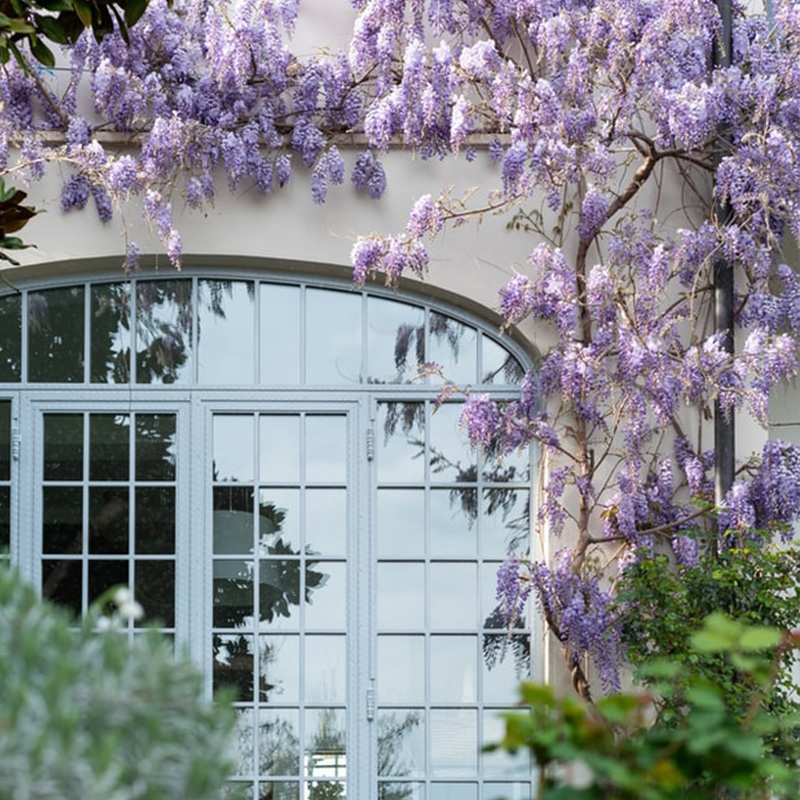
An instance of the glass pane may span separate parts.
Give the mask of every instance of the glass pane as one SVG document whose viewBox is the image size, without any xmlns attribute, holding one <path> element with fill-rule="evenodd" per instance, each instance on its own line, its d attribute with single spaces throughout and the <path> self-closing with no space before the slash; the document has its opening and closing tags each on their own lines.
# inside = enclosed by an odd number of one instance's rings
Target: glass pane
<svg viewBox="0 0 800 800">
<path fill-rule="evenodd" d="M 21 294 L 12 294 L 0 298 L 0 382 L 20 382 L 21 376 Z"/>
<path fill-rule="evenodd" d="M 254 455 L 254 417 L 250 415 L 214 415 L 214 449 L 213 480 L 217 482 L 252 482 L 254 475 L 253 465 Z"/>
<path fill-rule="evenodd" d="M 310 482 L 343 483 L 346 479 L 347 444 L 346 440 L 347 426 L 347 418 L 343 415 L 332 416 L 308 415 L 306 419 L 306 480 Z"/>
<path fill-rule="evenodd" d="M 305 494 L 306 500 L 306 546 L 313 552 L 329 555 L 344 555 L 346 550 L 347 512 L 347 497 L 345 489 L 308 489 Z"/>
<path fill-rule="evenodd" d="M 130 286 L 124 282 L 91 286 L 90 349 L 90 378 L 92 383 L 127 383 L 130 378 L 131 327 L 130 322 Z"/>
<path fill-rule="evenodd" d="M 528 483 L 530 479 L 530 468 L 531 452 L 529 447 L 525 447 L 520 450 L 507 453 L 499 458 L 489 455 L 485 456 L 482 467 L 483 480 L 488 483 L 507 483 L 511 482 Z"/>
<path fill-rule="evenodd" d="M 128 560 L 93 560 L 88 562 L 88 601 L 90 606 L 102 595 L 114 587 L 130 585 Z"/>
<path fill-rule="evenodd" d="M 520 384 L 524 375 L 524 371 L 515 357 L 495 341 L 483 335 L 482 340 L 482 358 L 483 362 L 482 383 L 493 384 L 505 384 L 516 385 Z"/>
<path fill-rule="evenodd" d="M 213 570 L 213 625 L 217 627 L 234 628 L 244 626 L 249 627 L 252 623 L 254 611 L 253 566 L 251 561 L 225 561 L 215 560 Z"/>
<path fill-rule="evenodd" d="M 11 401 L 0 401 L 0 480 L 6 481 L 11 479 Z"/>
<path fill-rule="evenodd" d="M 44 463 L 43 476 L 45 480 L 67 481 L 72 480 L 81 480 L 83 476 L 83 415 L 47 414 L 44 417 Z"/>
<path fill-rule="evenodd" d="M 533 788 L 531 783 L 487 783 L 484 784 L 484 796 L 485 800 L 529 800 L 533 795 Z"/>
<path fill-rule="evenodd" d="M 262 555 L 275 554 L 298 554 L 300 546 L 300 492 L 296 489 L 261 489 L 259 493 L 259 533 L 260 551 Z"/>
<path fill-rule="evenodd" d="M 129 487 L 90 487 L 89 492 L 89 552 L 104 554 L 127 554 L 129 550 Z"/>
<path fill-rule="evenodd" d="M 252 785 L 249 783 L 232 781 L 228 781 L 222 788 L 221 796 L 222 800 L 252 800 Z"/>
<path fill-rule="evenodd" d="M 384 482 L 423 482 L 425 464 L 423 457 L 425 446 L 425 433 L 424 403 L 415 402 L 403 402 L 379 403 L 376 436 L 377 464 L 378 480 Z"/>
<path fill-rule="evenodd" d="M 477 800 L 478 794 L 477 785 L 470 783 L 431 783 L 429 790 L 429 800 Z"/>
<path fill-rule="evenodd" d="M 301 599 L 301 571 L 305 565 L 298 557 L 293 559 L 270 559 L 261 561 L 260 570 L 260 621 L 272 627 L 291 627 L 297 629 L 299 625 L 299 610 Z M 322 574 L 313 571 L 310 565 L 306 565 L 306 581 L 317 584 L 322 578 Z M 307 584 L 306 599 L 310 597 L 310 590 Z"/>
<path fill-rule="evenodd" d="M 466 776 L 477 772 L 478 745 L 477 726 L 477 712 L 469 709 L 432 709 L 430 712 L 431 762 L 433 776 L 449 777 Z"/>
<path fill-rule="evenodd" d="M 399 777 L 417 776 L 425 772 L 425 736 L 424 711 L 415 709 L 390 709 L 379 711 L 377 716 L 378 728 L 378 776 Z M 397 787 L 411 788 L 411 784 L 397 784 Z M 387 798 L 393 795 L 383 794 Z"/>
<path fill-rule="evenodd" d="M 424 563 L 379 563 L 377 567 L 377 616 L 379 630 L 419 630 L 425 626 L 424 603 L 425 596 Z"/>
<path fill-rule="evenodd" d="M 410 556 L 424 554 L 424 491 L 412 489 L 379 489 L 377 493 L 377 536 L 379 556 Z"/>
<path fill-rule="evenodd" d="M 316 384 L 336 384 L 359 383 L 362 379 L 361 356 L 361 295 L 325 290 L 308 289 L 306 293 L 306 382 Z"/>
<path fill-rule="evenodd" d="M 251 554 L 254 548 L 253 509 L 253 491 L 252 487 L 230 486 L 213 488 L 213 537 L 215 554 L 237 554 L 244 555 Z"/>
<path fill-rule="evenodd" d="M 425 800 L 425 789 L 424 784 L 419 783 L 393 782 L 379 782 L 378 787 L 378 800 Z"/>
<path fill-rule="evenodd" d="M 369 379 L 370 383 L 402 383 L 410 381 L 417 373 L 419 364 L 425 361 L 425 350 L 424 309 L 404 303 L 371 297 L 367 299 L 368 315 L 368 334 L 367 338 Z"/>
<path fill-rule="evenodd" d="M 320 778 L 344 778 L 346 774 L 346 736 L 345 713 L 343 709 L 326 709 L 306 710 L 306 735 L 305 758 L 306 773 L 309 777 Z M 309 784 L 311 799 L 316 800 L 345 796 L 343 792 L 325 791 L 325 787 L 330 790 L 340 786 L 344 789 L 344 784 L 321 783 L 314 788 L 314 783 Z"/>
<path fill-rule="evenodd" d="M 475 703 L 477 699 L 477 641 L 475 636 L 432 636 L 430 642 L 430 654 L 431 672 L 430 695 L 432 703 Z"/>
<path fill-rule="evenodd" d="M 136 417 L 136 479 L 140 481 L 175 481 L 176 445 L 176 414 L 144 414 L 138 413 Z"/>
<path fill-rule="evenodd" d="M 259 712 L 259 775 L 299 775 L 299 754 L 300 750 L 299 729 L 299 715 L 296 710 L 286 709 L 267 709 L 261 708 Z M 264 652 L 262 648 L 262 664 Z"/>
<path fill-rule="evenodd" d="M 198 355 L 200 383 L 229 384 L 252 384 L 254 380 L 254 343 L 255 339 L 254 314 L 254 286 L 253 282 L 213 280 L 199 280 L 198 285 Z"/>
<path fill-rule="evenodd" d="M 253 701 L 254 658 L 253 649 L 253 637 L 240 634 L 228 635 L 215 634 L 212 638 L 213 688 L 216 691 L 224 686 L 234 689 L 236 701 Z"/>
<path fill-rule="evenodd" d="M 431 311 L 429 315 L 427 361 L 441 365 L 444 378 L 458 385 L 475 383 L 477 374 L 477 333 L 475 329 L 444 315 Z M 434 378 L 437 383 L 442 379 Z"/>
<path fill-rule="evenodd" d="M 513 755 L 503 749 L 499 749 L 491 752 L 486 752 L 482 754 L 484 774 L 507 778 L 530 776 L 531 764 L 527 749 L 522 749 Z M 498 744 L 503 739 L 505 732 L 505 720 L 500 717 L 498 710 L 485 710 L 483 714 L 483 745 Z M 511 708 L 507 711 L 518 711 L 520 710 Z"/>
<path fill-rule="evenodd" d="M 344 703 L 346 699 L 346 667 L 345 636 L 318 635 L 307 635 L 305 639 L 305 699 L 308 704 L 318 703 L 325 704 Z"/>
<path fill-rule="evenodd" d="M 261 284 L 261 383 L 271 385 L 298 385 L 301 381 L 300 287 L 271 284 Z"/>
<path fill-rule="evenodd" d="M 420 636 L 389 636 L 383 635 L 378 637 L 378 671 L 377 679 L 379 703 L 383 706 L 392 704 L 407 705 L 419 703 L 424 696 L 424 638 Z"/>
<path fill-rule="evenodd" d="M 83 549 L 83 491 L 81 487 L 43 487 L 42 531 L 43 553 L 80 554 Z"/>
<path fill-rule="evenodd" d="M 78 561 L 42 559 L 42 597 L 70 610 L 78 618 L 82 613 L 82 563 Z"/>
<path fill-rule="evenodd" d="M 260 660 L 259 701 L 285 704 L 298 703 L 300 699 L 299 686 L 300 665 L 298 636 L 271 636 L 259 636 L 260 646 Z M 295 773 L 297 769 L 293 769 L 283 775 Z"/>
<path fill-rule="evenodd" d="M 519 682 L 530 678 L 530 653 L 531 641 L 529 635 L 521 634 L 509 637 L 506 630 L 500 630 L 496 633 L 484 633 L 482 646 L 483 654 L 483 698 L 485 703 L 498 703 L 513 704 L 519 700 L 518 691 Z"/>
<path fill-rule="evenodd" d="M 430 620 L 432 627 L 439 629 L 474 629 L 476 625 L 476 607 L 477 565 L 468 563 L 433 563 L 429 565 L 430 573 L 430 587 L 431 597 Z"/>
<path fill-rule="evenodd" d="M 477 514 L 477 489 L 464 487 L 456 489 L 440 490 L 431 490 L 430 497 L 429 546 L 432 554 L 442 556 L 468 556 L 477 554 L 477 532 L 475 521 Z"/>
<path fill-rule="evenodd" d="M 261 783 L 259 789 L 259 800 L 299 800 L 299 784 L 295 782 L 277 782 L 269 782 Z"/>
<path fill-rule="evenodd" d="M 262 415 L 259 419 L 260 441 L 260 464 L 259 475 L 261 481 L 279 482 L 283 483 L 300 482 L 300 415 Z"/>
<path fill-rule="evenodd" d="M 135 563 L 135 596 L 142 605 L 144 612 L 144 616 L 141 622 L 136 624 L 150 625 L 157 623 L 165 627 L 175 627 L 175 565 L 173 561 L 163 560 L 144 561 L 140 560 Z"/>
<path fill-rule="evenodd" d="M 254 715 L 252 709 L 241 709 L 236 709 L 236 721 L 233 735 L 235 759 L 234 774 L 251 774 L 253 770 L 254 748 Z"/>
<path fill-rule="evenodd" d="M 135 553 L 140 554 L 175 554 L 175 489 L 171 487 L 137 487 L 135 491 L 136 510 L 135 515 Z"/>
<path fill-rule="evenodd" d="M 329 562 L 316 562 L 313 570 L 323 576 L 312 593 L 307 589 L 306 596 L 307 600 L 305 625 L 307 629 L 340 630 L 345 629 L 346 613 L 346 567 L 345 563 Z M 305 578 L 309 579 L 308 571 Z"/>
<path fill-rule="evenodd" d="M 82 382 L 84 378 L 84 290 L 82 286 L 77 286 L 28 293 L 28 379 L 32 382 Z"/>
<path fill-rule="evenodd" d="M 511 554 L 522 552 L 527 553 L 530 548 L 530 533 L 529 490 L 519 490 L 491 488 L 483 491 L 483 516 L 481 522 L 482 553 L 485 557 L 502 559 Z"/>
<path fill-rule="evenodd" d="M 330 798 L 346 798 L 346 784 L 342 781 L 328 781 L 314 780 L 308 782 L 306 785 L 308 800 L 327 800 Z M 324 767 L 330 764 L 336 764 L 336 759 L 326 759 L 323 765 L 320 766 L 320 771 L 324 772 Z"/>
<path fill-rule="evenodd" d="M 0 558 L 9 551 L 10 545 L 10 486 L 0 487 Z"/>
<path fill-rule="evenodd" d="M 431 480 L 437 482 L 474 482 L 477 478 L 476 453 L 471 449 L 468 439 L 459 428 L 460 405 L 452 403 L 442 405 L 431 414 L 431 422 L 430 449 L 428 459 L 431 472 Z"/>
<path fill-rule="evenodd" d="M 91 414 L 90 421 L 89 478 L 93 481 L 127 481 L 129 477 L 130 459 L 130 420 L 128 415 L 100 414 Z"/>
<path fill-rule="evenodd" d="M 140 383 L 168 384 L 191 381 L 192 323 L 192 309 L 191 304 L 192 284 L 191 280 L 139 281 L 137 285 L 137 343 L 136 380 Z"/>
</svg>

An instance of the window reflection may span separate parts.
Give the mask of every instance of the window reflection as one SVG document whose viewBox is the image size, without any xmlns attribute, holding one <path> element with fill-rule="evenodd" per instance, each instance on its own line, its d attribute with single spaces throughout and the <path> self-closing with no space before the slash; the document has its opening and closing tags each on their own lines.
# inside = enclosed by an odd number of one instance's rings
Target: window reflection
<svg viewBox="0 0 800 800">
<path fill-rule="evenodd" d="M 137 382 L 148 384 L 169 384 L 191 380 L 190 365 L 192 346 L 192 280 L 154 281 L 140 281 L 137 286 L 137 343 L 136 376 Z"/>
<path fill-rule="evenodd" d="M 378 298 L 368 298 L 368 334 L 367 338 L 369 381 L 373 383 L 404 383 L 410 381 L 417 373 L 419 364 L 425 362 L 425 342 L 424 309 L 404 303 Z"/>
<path fill-rule="evenodd" d="M 441 366 L 444 379 L 462 385 L 475 383 L 477 375 L 477 329 L 432 310 L 429 315 L 428 331 L 429 335 L 427 361 Z"/>
<path fill-rule="evenodd" d="M 20 293 L 0 297 L 0 382 L 18 382 L 21 378 L 21 337 L 22 297 Z"/>
<path fill-rule="evenodd" d="M 198 285 L 198 379 L 200 383 L 229 384 L 252 384 L 254 380 L 254 361 L 255 305 L 254 286 L 253 282 L 212 280 L 199 280 Z"/>
<path fill-rule="evenodd" d="M 83 382 L 84 376 L 84 286 L 77 286 L 28 293 L 28 380 L 34 382 Z"/>
<path fill-rule="evenodd" d="M 130 305 L 130 285 L 122 283 L 94 285 L 91 290 L 90 353 L 90 378 L 93 383 L 127 383 L 130 378 L 130 354 L 131 342 Z"/>
</svg>

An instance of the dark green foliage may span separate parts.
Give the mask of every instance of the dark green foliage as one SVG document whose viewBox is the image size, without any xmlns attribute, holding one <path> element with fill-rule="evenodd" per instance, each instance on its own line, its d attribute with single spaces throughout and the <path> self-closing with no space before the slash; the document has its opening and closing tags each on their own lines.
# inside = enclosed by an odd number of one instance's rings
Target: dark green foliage
<svg viewBox="0 0 800 800">
<path fill-rule="evenodd" d="M 5 260 L 16 266 L 18 262 L 3 251 L 24 249 L 31 245 L 26 245 L 19 237 L 8 235 L 20 231 L 37 212 L 33 207 L 22 205 L 22 201 L 27 197 L 26 193 L 13 187 L 6 188 L 3 180 L 0 176 L 0 260 Z M 0 31 L 2 30 L 3 16 L 0 12 Z M 0 53 L 2 53 L 2 42 L 0 38 Z"/>
<path fill-rule="evenodd" d="M 741 664 L 739 658 L 723 652 L 701 653 L 690 647 L 690 638 L 709 614 L 721 612 L 749 624 L 770 626 L 786 630 L 798 625 L 800 577 L 800 547 L 774 548 L 763 546 L 726 551 L 716 556 L 706 552 L 694 567 L 673 567 L 665 555 L 643 558 L 626 569 L 620 582 L 620 607 L 627 610 L 621 621 L 629 663 L 638 668 L 662 657 L 687 667 L 720 690 L 726 706 L 736 717 L 746 714 L 752 691 L 742 672 L 751 666 L 748 660 Z M 790 663 L 787 656 L 780 664 L 767 703 L 772 712 L 778 714 L 792 713 L 798 706 L 790 700 L 792 685 Z M 679 698 L 674 701 L 665 698 L 661 707 L 661 720 L 667 724 L 679 718 Z M 651 683 L 646 676 L 640 675 L 646 686 Z"/>
<path fill-rule="evenodd" d="M 5 567 L 0 570 L 0 718 L 0 800 L 22 797 L 35 800 L 211 800 L 218 797 L 231 768 L 229 756 L 232 710 L 225 704 L 213 707 L 205 700 L 202 677 L 191 663 L 174 655 L 172 645 L 154 630 L 136 636 L 132 644 L 120 629 L 96 632 L 97 615 L 92 615 L 77 629 L 65 613 L 38 599 L 35 592 Z"/>
<path fill-rule="evenodd" d="M 684 662 L 660 660 L 649 663 L 646 676 L 655 693 L 614 695 L 593 705 L 572 696 L 556 698 L 551 687 L 524 684 L 521 689 L 526 712 L 506 714 L 506 734 L 499 746 L 515 751 L 522 747 L 530 750 L 541 772 L 536 800 L 707 800 L 713 797 L 735 797 L 739 800 L 788 800 L 800 796 L 800 776 L 796 767 L 800 746 L 791 733 L 798 723 L 798 715 L 774 715 L 763 702 L 771 693 L 776 664 L 797 639 L 776 629 L 742 624 L 719 614 L 708 618 L 700 632 L 689 640 Z M 693 656 L 701 660 L 714 655 L 739 662 L 742 680 L 749 688 L 749 704 L 743 716 L 731 713 L 725 691 L 692 668 Z M 658 721 L 658 696 L 674 706 L 677 715 L 672 726 Z M 776 756 L 767 742 L 777 739 L 793 743 L 791 752 Z"/>
<path fill-rule="evenodd" d="M 60 45 L 74 43 L 86 27 L 90 28 L 98 41 L 116 29 L 127 43 L 128 28 L 137 22 L 146 9 L 148 0 L 0 0 L 0 63 L 7 63 L 12 55 L 26 71 L 28 66 L 20 47 L 28 47 L 34 58 L 46 67 L 54 67 L 56 58 L 45 40 Z"/>
</svg>

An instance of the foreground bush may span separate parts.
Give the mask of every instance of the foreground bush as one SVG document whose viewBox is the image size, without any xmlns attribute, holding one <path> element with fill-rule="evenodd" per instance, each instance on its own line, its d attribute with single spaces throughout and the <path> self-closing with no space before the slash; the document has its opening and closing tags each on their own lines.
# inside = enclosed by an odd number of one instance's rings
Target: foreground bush
<svg viewBox="0 0 800 800">
<path fill-rule="evenodd" d="M 133 644 L 119 631 L 120 623 L 100 625 L 96 614 L 74 629 L 67 615 L 40 600 L 33 589 L 23 583 L 15 573 L 3 568 L 0 575 L 0 800 L 203 800 L 217 797 L 230 769 L 228 753 L 232 718 L 228 706 L 212 707 L 204 698 L 202 677 L 190 662 L 174 656 L 172 645 L 154 630 L 136 636 Z"/>
</svg>

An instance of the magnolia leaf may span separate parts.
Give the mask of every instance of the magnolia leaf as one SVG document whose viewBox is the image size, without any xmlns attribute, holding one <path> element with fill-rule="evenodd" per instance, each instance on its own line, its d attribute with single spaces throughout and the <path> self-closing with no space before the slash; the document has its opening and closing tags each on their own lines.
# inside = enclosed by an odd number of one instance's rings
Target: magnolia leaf
<svg viewBox="0 0 800 800">
<path fill-rule="evenodd" d="M 129 0 L 125 5 L 125 21 L 129 27 L 135 24 L 143 14 L 146 9 L 148 4 L 148 0 Z"/>
<path fill-rule="evenodd" d="M 66 32 L 56 18 L 45 16 L 38 16 L 37 23 L 40 30 L 46 37 L 55 43 L 65 45 L 69 43 L 69 39 Z"/>
<path fill-rule="evenodd" d="M 45 43 L 32 33 L 29 37 L 29 43 L 31 52 L 36 59 L 45 66 L 51 68 L 55 66 L 55 56 Z"/>
</svg>

